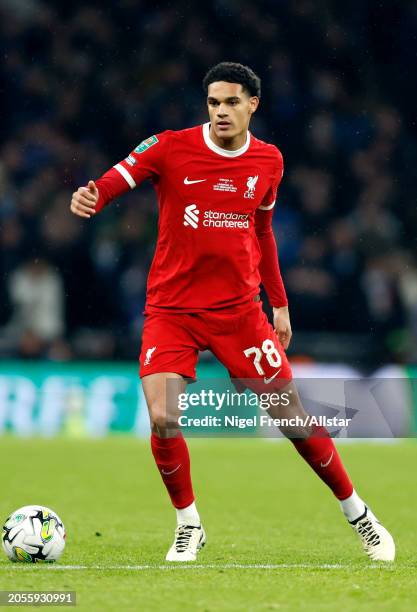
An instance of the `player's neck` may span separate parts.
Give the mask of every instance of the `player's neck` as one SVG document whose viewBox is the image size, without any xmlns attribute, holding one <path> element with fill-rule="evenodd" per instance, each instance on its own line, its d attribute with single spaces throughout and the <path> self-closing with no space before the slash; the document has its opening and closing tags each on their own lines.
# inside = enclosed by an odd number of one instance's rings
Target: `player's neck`
<svg viewBox="0 0 417 612">
<path fill-rule="evenodd" d="M 241 133 L 237 135 L 232 138 L 219 138 L 215 133 L 211 125 L 210 124 L 209 137 L 215 145 L 225 150 L 233 151 L 242 148 L 245 144 L 247 140 L 247 130 L 245 130 Z"/>
</svg>

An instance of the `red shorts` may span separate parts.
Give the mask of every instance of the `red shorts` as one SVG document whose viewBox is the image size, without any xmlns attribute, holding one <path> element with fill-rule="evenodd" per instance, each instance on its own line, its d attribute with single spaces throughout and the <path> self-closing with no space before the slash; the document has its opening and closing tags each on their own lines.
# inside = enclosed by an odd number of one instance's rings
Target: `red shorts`
<svg viewBox="0 0 417 612">
<path fill-rule="evenodd" d="M 291 368 L 285 353 L 272 326 L 263 311 L 261 302 L 251 302 L 233 308 L 189 314 L 153 313 L 146 315 L 143 333 L 142 348 L 140 359 L 140 376 L 164 372 L 173 372 L 194 380 L 196 376 L 196 366 L 199 351 L 210 350 L 228 370 L 231 378 L 242 380 L 242 386 L 258 391 L 284 387 L 292 378 Z"/>
</svg>

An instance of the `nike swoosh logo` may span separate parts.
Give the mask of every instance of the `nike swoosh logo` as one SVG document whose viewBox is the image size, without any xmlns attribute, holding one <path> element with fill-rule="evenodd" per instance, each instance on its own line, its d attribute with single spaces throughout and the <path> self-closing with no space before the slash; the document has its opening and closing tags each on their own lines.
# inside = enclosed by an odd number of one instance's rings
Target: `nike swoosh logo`
<svg viewBox="0 0 417 612">
<path fill-rule="evenodd" d="M 330 463 L 333 457 L 333 452 L 332 450 L 329 460 L 325 463 L 320 462 L 320 466 L 324 468 L 325 467 L 327 467 Z"/>
<path fill-rule="evenodd" d="M 184 180 L 184 184 L 187 185 L 189 185 L 206 181 L 208 179 L 191 180 L 187 179 L 189 178 L 187 176 Z"/>
<path fill-rule="evenodd" d="M 166 471 L 163 469 L 161 469 L 161 473 L 165 475 L 170 475 L 176 472 L 181 466 L 181 464 L 180 463 L 177 467 L 170 471 Z"/>
<path fill-rule="evenodd" d="M 281 369 L 281 367 L 274 375 L 269 378 L 265 378 L 264 376 L 264 382 L 265 384 L 269 384 L 279 373 Z"/>
</svg>

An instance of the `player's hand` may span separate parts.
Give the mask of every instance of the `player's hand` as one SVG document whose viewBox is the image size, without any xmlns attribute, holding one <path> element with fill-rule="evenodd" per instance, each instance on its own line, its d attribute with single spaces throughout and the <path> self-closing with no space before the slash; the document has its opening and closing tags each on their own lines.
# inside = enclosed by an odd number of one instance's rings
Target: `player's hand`
<svg viewBox="0 0 417 612">
<path fill-rule="evenodd" d="M 99 193 L 94 181 L 90 180 L 87 187 L 80 187 L 72 196 L 70 209 L 75 214 L 81 217 L 89 218 L 96 213 L 95 207 L 99 197 Z"/>
<path fill-rule="evenodd" d="M 292 333 L 288 307 L 286 306 L 284 307 L 274 307 L 273 312 L 274 328 L 277 334 L 279 340 L 281 344 L 286 351 L 291 341 Z"/>
</svg>

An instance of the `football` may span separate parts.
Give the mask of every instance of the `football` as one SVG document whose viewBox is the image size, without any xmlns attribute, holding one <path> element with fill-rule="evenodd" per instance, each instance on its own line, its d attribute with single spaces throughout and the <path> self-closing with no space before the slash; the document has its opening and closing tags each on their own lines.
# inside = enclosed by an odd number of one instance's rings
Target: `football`
<svg viewBox="0 0 417 612">
<path fill-rule="evenodd" d="M 42 562 L 53 562 L 59 559 L 65 547 L 65 539 L 66 535 L 64 526 L 58 515 L 52 510 L 46 507 L 37 505 L 30 505 L 18 509 L 8 517 L 3 527 L 2 542 L 3 548 L 10 561 L 31 563 Z"/>
</svg>

